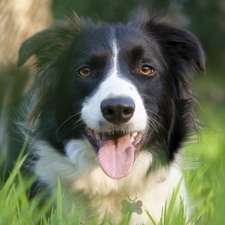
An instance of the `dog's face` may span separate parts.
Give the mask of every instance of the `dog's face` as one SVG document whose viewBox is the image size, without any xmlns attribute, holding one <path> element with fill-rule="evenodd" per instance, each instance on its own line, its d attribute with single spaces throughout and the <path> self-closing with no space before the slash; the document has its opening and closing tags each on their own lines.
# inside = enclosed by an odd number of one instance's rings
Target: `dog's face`
<svg viewBox="0 0 225 225">
<path fill-rule="evenodd" d="M 157 56 L 156 50 L 150 42 L 147 44 L 148 39 L 144 37 L 134 30 L 126 27 L 117 27 L 116 29 L 110 28 L 111 33 L 106 39 L 106 43 L 99 42 L 99 38 L 94 42 L 95 50 L 93 54 L 91 46 L 85 46 L 89 51 L 87 56 L 81 54 L 79 58 L 87 59 L 82 64 L 77 66 L 75 77 L 77 76 L 81 85 L 88 81 L 91 84 L 86 87 L 89 92 L 82 101 L 81 114 L 82 121 L 84 122 L 88 140 L 93 146 L 98 156 L 99 163 L 106 174 L 112 178 L 121 178 L 127 175 L 131 171 L 135 156 L 144 141 L 148 127 L 148 119 L 153 119 L 158 112 L 157 106 L 151 98 L 156 98 L 161 99 L 154 93 L 150 94 L 152 91 L 150 86 L 155 85 L 160 92 L 160 85 L 157 85 L 160 79 L 157 74 L 158 70 L 163 70 L 164 65 Z M 102 37 L 105 35 L 105 30 L 103 29 L 97 33 Z M 132 37 L 127 43 L 127 36 Z M 162 67 L 156 67 L 162 63 Z M 149 92 L 149 96 L 144 95 Z"/>
<path fill-rule="evenodd" d="M 167 162 L 173 159 L 181 143 L 193 125 L 194 116 L 192 106 L 193 99 L 190 82 L 190 74 L 196 65 L 204 71 L 204 55 L 200 45 L 196 38 L 186 31 L 178 28 L 167 21 L 147 18 L 127 25 L 111 25 L 104 23 L 96 25 L 91 22 L 85 22 L 77 18 L 66 22 L 56 23 L 53 27 L 37 34 L 24 43 L 20 51 L 19 65 L 23 64 L 32 54 L 36 55 L 41 78 L 37 91 L 37 101 L 31 114 L 33 120 L 38 119 L 37 130 L 42 138 L 64 153 L 67 142 L 73 139 L 89 140 L 91 149 L 96 153 L 100 166 L 109 177 L 116 179 L 126 176 L 131 170 L 138 153 L 144 149 L 152 152 L 154 156 L 164 155 Z"/>
</svg>

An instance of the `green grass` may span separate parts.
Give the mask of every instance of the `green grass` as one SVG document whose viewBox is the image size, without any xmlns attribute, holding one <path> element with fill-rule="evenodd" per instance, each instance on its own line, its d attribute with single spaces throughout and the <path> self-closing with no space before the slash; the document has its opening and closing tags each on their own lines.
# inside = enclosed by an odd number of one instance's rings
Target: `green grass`
<svg viewBox="0 0 225 225">
<path fill-rule="evenodd" d="M 225 97 L 223 77 L 212 73 L 206 77 L 199 77 L 195 83 L 197 93 L 201 96 L 199 102 L 202 104 L 197 115 L 204 124 L 198 134 L 198 141 L 193 144 L 186 144 L 184 154 L 185 159 L 183 163 L 185 177 L 190 197 L 191 202 L 194 207 L 192 216 L 193 222 L 190 224 L 203 225 L 219 225 L 224 224 L 225 218 L 225 125 Z M 0 225 L 31 225 L 35 224 L 46 225 L 71 225 L 78 224 L 79 219 L 82 212 L 73 207 L 66 215 L 63 214 L 62 205 L 63 194 L 59 183 L 57 193 L 42 206 L 40 201 L 41 194 L 29 202 L 27 192 L 31 185 L 34 178 L 27 178 L 21 175 L 20 167 L 26 158 L 21 156 L 7 181 L 0 180 Z M 181 201 L 180 208 L 177 213 L 177 217 L 172 221 L 170 215 L 173 210 L 173 203 L 176 198 L 177 188 L 173 194 L 173 199 L 162 213 L 164 216 L 158 225 L 185 225 L 185 218 L 184 214 L 185 210 Z M 129 215 L 124 220 L 123 224 L 126 224 L 129 219 Z M 95 225 L 96 220 L 89 223 Z M 106 220 L 101 224 L 108 224 Z M 151 221 L 151 214 L 148 219 Z"/>
<path fill-rule="evenodd" d="M 45 204 L 41 204 L 41 199 L 44 193 L 39 194 L 32 200 L 28 200 L 28 192 L 32 183 L 35 178 L 31 178 L 28 180 L 23 177 L 20 172 L 20 168 L 26 157 L 24 157 L 19 159 L 15 166 L 15 167 L 10 176 L 5 183 L 1 182 L 0 197 L 0 224 L 9 225 L 34 225 L 38 224 L 43 225 L 68 225 L 83 224 L 80 223 L 82 212 L 73 206 L 70 212 L 63 212 L 63 195 L 60 184 L 60 181 L 58 181 L 58 189 L 57 193 L 48 200 Z M 177 188 L 173 192 L 171 200 L 169 204 L 168 203 L 163 211 L 162 209 L 162 218 L 159 225 L 166 225 L 173 224 L 186 225 L 185 208 L 181 199 L 180 203 L 180 207 L 176 214 L 175 218 L 171 216 L 175 209 L 175 202 L 177 199 L 180 183 Z M 129 213 L 122 219 L 121 225 L 127 224 L 131 217 L 131 213 Z M 149 221 L 156 225 L 150 214 L 146 211 L 149 217 Z M 95 218 L 87 224 L 93 225 L 97 225 Z M 109 224 L 106 218 L 102 223 L 102 225 L 107 225 Z"/>
<path fill-rule="evenodd" d="M 224 76 L 213 71 L 204 76 L 199 77 L 195 83 L 195 88 L 199 96 L 199 99 L 201 106 L 198 113 L 198 116 L 203 123 L 202 127 L 198 135 L 198 142 L 193 145 L 187 145 L 185 152 L 185 156 L 191 158 L 190 161 L 194 162 L 195 169 L 186 171 L 185 175 L 189 192 L 193 203 L 195 203 L 194 215 L 195 219 L 195 224 L 210 225 L 220 225 L 224 224 L 225 218 L 225 138 L 225 87 Z"/>
</svg>

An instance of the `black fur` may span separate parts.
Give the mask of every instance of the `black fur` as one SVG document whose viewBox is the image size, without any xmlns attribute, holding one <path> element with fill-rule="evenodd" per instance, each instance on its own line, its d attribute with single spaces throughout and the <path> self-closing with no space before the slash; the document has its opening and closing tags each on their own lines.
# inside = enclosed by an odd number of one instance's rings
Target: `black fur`
<svg viewBox="0 0 225 225">
<path fill-rule="evenodd" d="M 22 66 L 31 55 L 36 55 L 39 73 L 37 89 L 37 95 L 34 106 L 29 116 L 27 125 L 31 126 L 39 119 L 38 125 L 35 129 L 35 135 L 42 139 L 46 140 L 60 152 L 63 153 L 64 144 L 66 140 L 83 137 L 84 123 L 80 122 L 74 127 L 75 122 L 80 120 L 80 108 L 86 97 L 92 93 L 94 87 L 98 86 L 105 74 L 112 53 L 109 45 L 111 37 L 114 33 L 121 47 L 120 54 L 120 66 L 124 76 L 129 78 L 137 87 L 143 98 L 146 109 L 154 119 L 158 121 L 156 130 L 146 138 L 145 146 L 160 146 L 161 151 L 165 151 L 167 161 L 173 161 L 175 153 L 179 150 L 187 135 L 195 128 L 194 99 L 191 86 L 191 75 L 196 67 L 203 71 L 205 70 L 203 51 L 199 42 L 191 33 L 173 24 L 166 18 L 162 19 L 146 16 L 128 25 L 100 23 L 96 25 L 89 20 L 79 19 L 76 15 L 68 20 L 55 22 L 50 28 L 35 35 L 22 44 L 17 65 Z M 157 75 L 153 77 L 141 77 L 136 76 L 138 64 L 147 58 L 156 67 Z M 76 74 L 76 68 L 87 60 L 94 72 L 91 78 L 85 79 Z"/>
</svg>

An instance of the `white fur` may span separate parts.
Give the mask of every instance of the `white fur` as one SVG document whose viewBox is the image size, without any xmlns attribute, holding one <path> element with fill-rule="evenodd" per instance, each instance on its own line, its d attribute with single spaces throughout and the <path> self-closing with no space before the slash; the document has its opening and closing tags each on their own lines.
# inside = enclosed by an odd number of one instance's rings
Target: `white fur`
<svg viewBox="0 0 225 225">
<path fill-rule="evenodd" d="M 87 140 L 72 140 L 67 143 L 66 148 L 66 157 L 57 152 L 45 142 L 38 142 L 33 146 L 40 157 L 35 166 L 35 172 L 40 174 L 40 179 L 46 183 L 51 187 L 53 192 L 56 191 L 58 179 L 59 179 L 63 188 L 68 209 L 74 204 L 80 206 L 82 201 L 87 209 L 97 209 L 97 213 L 100 221 L 104 217 L 106 210 L 110 219 L 113 224 L 119 223 L 121 216 L 121 202 L 137 196 L 137 200 L 143 201 L 143 209 L 148 211 L 157 223 L 160 219 L 162 210 L 165 204 L 166 200 L 169 200 L 174 189 L 182 178 L 182 174 L 179 168 L 175 162 L 170 168 L 162 168 L 158 171 L 150 174 L 146 176 L 147 171 L 152 163 L 152 154 L 146 151 L 142 151 L 137 157 L 133 168 L 130 174 L 125 178 L 118 180 L 114 180 L 108 177 L 101 169 L 98 164 L 96 156 Z M 132 213 L 130 224 L 132 225 L 151 224 L 149 217 L 144 211 L 142 214 Z M 178 200 L 181 195 L 186 205 L 187 200 L 184 182 L 182 180 Z"/>
<path fill-rule="evenodd" d="M 109 71 L 107 77 L 100 85 L 100 86 L 93 96 L 87 99 L 83 105 L 82 112 L 82 120 L 86 123 L 87 127 L 91 128 L 97 131 L 107 131 L 110 127 L 110 123 L 106 121 L 101 112 L 101 108 L 100 106 L 102 101 L 110 97 L 114 97 L 127 96 L 133 99 L 135 106 L 135 110 L 133 115 L 131 119 L 127 122 L 126 126 L 126 130 L 131 131 L 129 132 L 136 131 L 141 131 L 146 129 L 147 123 L 148 118 L 147 117 L 146 111 L 144 107 L 142 99 L 137 90 L 135 86 L 127 80 L 121 77 L 118 68 L 118 55 L 119 51 L 118 50 L 115 42 L 113 42 L 113 53 L 114 51 L 112 67 Z M 100 127 L 99 124 L 105 124 L 105 130 L 104 127 Z"/>
<path fill-rule="evenodd" d="M 115 39 L 113 42 L 113 65 L 111 69 L 111 76 L 117 76 L 119 75 L 118 66 L 118 51 L 119 53 L 118 48 L 116 41 Z"/>
<path fill-rule="evenodd" d="M 131 97 L 134 101 L 135 105 L 135 110 L 132 118 L 128 121 L 126 125 L 130 131 L 141 131 L 145 129 L 147 124 L 147 116 L 141 97 L 138 93 L 137 89 L 130 83 L 122 78 L 113 76 L 109 76 L 100 86 L 97 92 L 90 98 L 87 101 L 83 106 L 82 111 L 82 118 L 85 122 L 87 126 L 95 130 L 102 131 L 102 127 L 99 126 L 99 124 L 108 124 L 107 129 L 110 124 L 106 121 L 101 112 L 100 103 L 105 99 L 109 97 L 123 96 L 127 96 Z"/>
</svg>

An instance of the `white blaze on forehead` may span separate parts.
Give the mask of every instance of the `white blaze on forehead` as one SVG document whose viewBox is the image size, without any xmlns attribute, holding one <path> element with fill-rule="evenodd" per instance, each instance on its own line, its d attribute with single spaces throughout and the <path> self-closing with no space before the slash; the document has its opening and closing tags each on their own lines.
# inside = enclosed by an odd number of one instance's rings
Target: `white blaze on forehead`
<svg viewBox="0 0 225 225">
<path fill-rule="evenodd" d="M 113 40 L 112 51 L 113 49 L 113 61 L 112 65 L 111 72 L 110 76 L 118 76 L 118 71 L 119 73 L 118 68 L 118 55 L 119 51 L 116 40 Z"/>
</svg>

